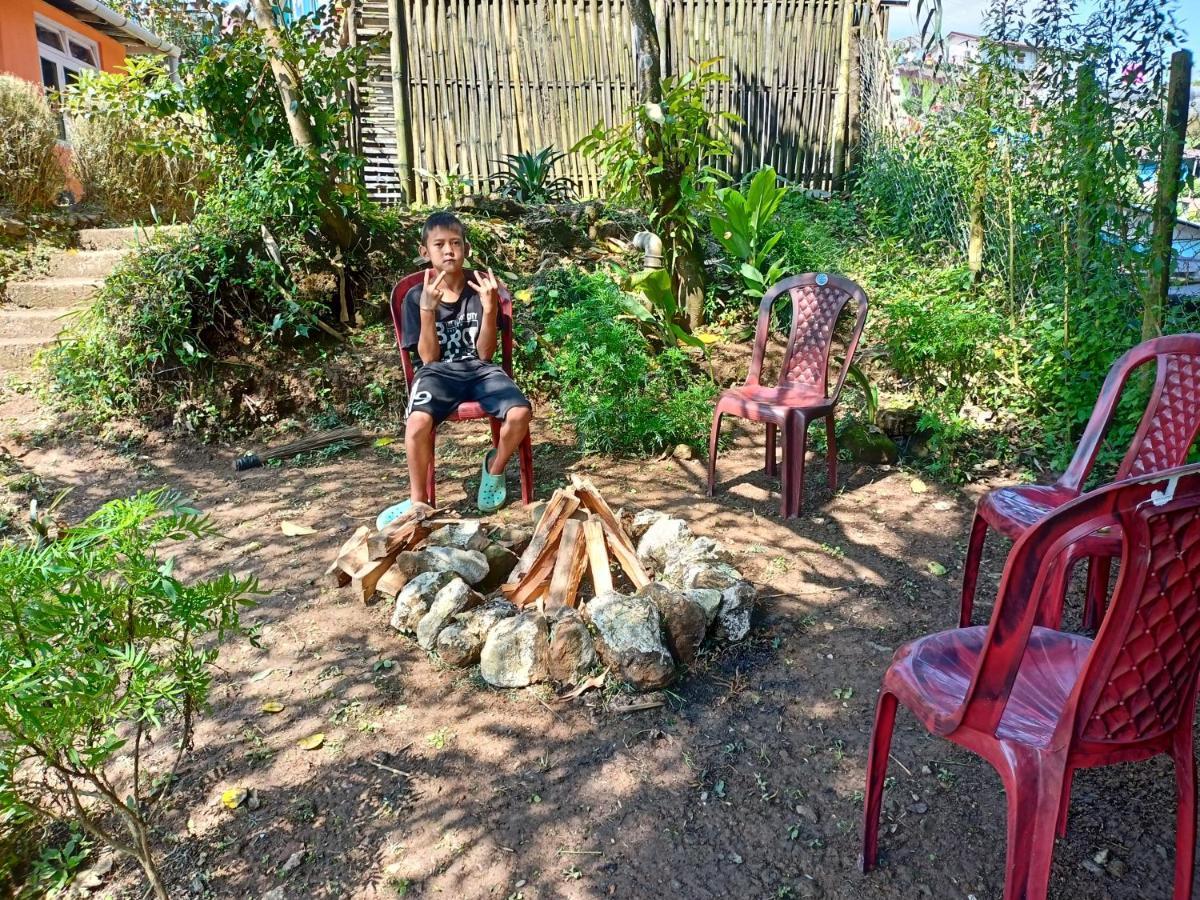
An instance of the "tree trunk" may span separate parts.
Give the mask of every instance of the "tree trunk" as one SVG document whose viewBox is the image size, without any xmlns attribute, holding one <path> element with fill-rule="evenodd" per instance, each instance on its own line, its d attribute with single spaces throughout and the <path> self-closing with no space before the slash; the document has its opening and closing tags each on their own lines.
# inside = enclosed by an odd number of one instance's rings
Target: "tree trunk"
<svg viewBox="0 0 1200 900">
<path fill-rule="evenodd" d="M 310 123 L 303 97 L 299 89 L 297 73 L 286 63 L 282 40 L 273 14 L 271 0 L 251 0 L 255 24 L 262 31 L 270 57 L 269 62 L 280 96 L 293 141 L 308 157 L 313 166 L 323 177 L 318 192 L 320 203 L 319 213 L 323 235 L 344 252 L 350 250 L 356 239 L 355 228 L 342 213 L 336 203 L 337 189 L 324 164 L 316 138 Z"/>
<path fill-rule="evenodd" d="M 683 245 L 676 244 L 672 249 L 674 282 L 680 308 L 686 310 L 688 331 L 694 331 L 704 325 L 704 310 L 705 288 L 703 264 L 694 241 Z"/>
<path fill-rule="evenodd" d="M 632 44 L 633 48 L 638 102 L 643 103 L 659 103 L 662 99 L 660 53 L 660 46 L 656 20 L 649 0 L 629 0 L 629 7 L 632 26 Z"/>
</svg>

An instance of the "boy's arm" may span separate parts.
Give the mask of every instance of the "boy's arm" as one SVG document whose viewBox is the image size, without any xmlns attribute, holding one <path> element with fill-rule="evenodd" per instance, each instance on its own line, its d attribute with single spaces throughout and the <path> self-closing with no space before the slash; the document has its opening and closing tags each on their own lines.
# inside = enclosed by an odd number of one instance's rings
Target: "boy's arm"
<svg viewBox="0 0 1200 900">
<path fill-rule="evenodd" d="M 437 331 L 437 316 L 436 312 L 440 294 L 440 285 L 445 273 L 437 274 L 436 280 L 433 279 L 433 269 L 426 269 L 423 287 L 419 302 L 420 312 L 420 329 L 418 343 L 418 351 L 423 365 L 441 360 L 441 349 Z"/>
<path fill-rule="evenodd" d="M 491 361 L 496 351 L 498 341 L 499 285 L 490 268 L 486 275 L 477 272 L 475 281 L 469 283 L 476 290 L 480 298 L 483 312 L 479 333 L 476 340 L 476 347 L 479 357 L 484 360 Z"/>
</svg>

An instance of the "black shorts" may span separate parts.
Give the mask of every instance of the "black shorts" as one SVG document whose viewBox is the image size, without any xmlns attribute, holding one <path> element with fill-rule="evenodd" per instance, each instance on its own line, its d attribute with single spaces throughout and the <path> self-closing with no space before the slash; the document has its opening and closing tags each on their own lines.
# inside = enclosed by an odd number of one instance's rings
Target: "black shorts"
<svg viewBox="0 0 1200 900">
<path fill-rule="evenodd" d="M 503 420 L 511 409 L 518 407 L 532 408 L 530 402 L 499 365 L 479 359 L 472 359 L 450 362 L 440 361 L 424 365 L 416 371 L 410 389 L 406 417 L 415 412 L 425 412 L 432 416 L 436 425 L 448 418 L 461 403 L 473 401 L 478 403 L 489 416 Z"/>
</svg>

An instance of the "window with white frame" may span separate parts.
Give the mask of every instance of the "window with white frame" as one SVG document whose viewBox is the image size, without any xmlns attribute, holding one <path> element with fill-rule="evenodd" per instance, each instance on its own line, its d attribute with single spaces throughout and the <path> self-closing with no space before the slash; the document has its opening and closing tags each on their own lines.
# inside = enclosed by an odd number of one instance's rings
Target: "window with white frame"
<svg viewBox="0 0 1200 900">
<path fill-rule="evenodd" d="M 42 81 L 47 93 L 63 90 L 77 80 L 80 72 L 89 69 L 98 70 L 100 62 L 98 45 L 93 41 L 49 19 L 35 15 L 35 22 Z M 61 139 L 66 140 L 65 118 L 60 116 L 59 128 Z"/>
</svg>

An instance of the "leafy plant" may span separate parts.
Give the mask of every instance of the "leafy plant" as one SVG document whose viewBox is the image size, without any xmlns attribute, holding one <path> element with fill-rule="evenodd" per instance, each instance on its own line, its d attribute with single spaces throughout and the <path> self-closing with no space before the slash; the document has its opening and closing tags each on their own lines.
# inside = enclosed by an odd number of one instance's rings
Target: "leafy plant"
<svg viewBox="0 0 1200 900">
<path fill-rule="evenodd" d="M 451 206 L 455 206 L 465 198 L 474 187 L 474 180 L 459 173 L 456 169 L 449 173 L 437 173 L 418 167 L 415 172 L 423 178 L 434 181 L 438 186 L 446 203 Z"/>
<path fill-rule="evenodd" d="M 258 590 L 257 581 L 225 573 L 201 580 L 183 581 L 163 549 L 216 534 L 211 521 L 162 489 L 126 500 L 113 500 L 53 541 L 0 545 L 0 808 L 75 825 L 93 839 L 137 859 L 158 898 L 167 897 L 152 850 L 150 829 L 156 804 L 166 795 L 182 758 L 191 746 L 195 718 L 207 701 L 217 650 L 212 639 L 242 632 L 240 613 Z M 177 726 L 176 749 L 164 757 L 153 752 Z"/>
<path fill-rule="evenodd" d="M 668 273 L 663 269 L 648 269 L 628 276 L 628 287 L 636 296 L 625 293 L 618 294 L 619 301 L 626 311 L 644 325 L 663 347 L 669 347 L 684 344 L 705 350 L 705 344 L 700 338 L 688 332 L 678 324 L 680 312 Z"/>
<path fill-rule="evenodd" d="M 56 153 L 59 134 L 58 120 L 39 90 L 25 80 L 6 74 L 0 74 L 0 131 L 5 137 L 0 143 L 0 205 L 22 214 L 51 206 L 64 186 L 64 171 Z"/>
<path fill-rule="evenodd" d="M 553 169 L 556 163 L 565 157 L 566 153 L 555 151 L 551 146 L 534 153 L 509 154 L 496 163 L 501 167 L 488 178 L 499 182 L 499 193 L 523 203 L 540 204 L 567 202 L 575 195 L 574 183 L 566 176 L 553 177 Z"/>
<path fill-rule="evenodd" d="M 733 186 L 718 190 L 719 211 L 709 218 L 710 229 L 723 248 L 740 264 L 739 272 L 744 282 L 746 296 L 760 298 L 787 272 L 786 259 L 774 252 L 785 232 L 777 227 L 776 215 L 789 189 L 777 185 L 778 177 L 773 167 L 767 166 L 757 171 L 744 194 Z"/>
<path fill-rule="evenodd" d="M 631 107 L 626 121 L 608 129 L 602 122 L 573 148 L 598 161 L 602 172 L 604 188 L 614 203 L 625 203 L 645 212 L 654 230 L 662 237 L 668 258 L 674 289 L 693 329 L 703 323 L 703 270 L 698 252 L 698 240 L 715 205 L 716 187 L 729 179 L 716 165 L 733 151 L 721 125 L 742 121 L 735 114 L 708 109 L 708 98 L 713 88 L 729 78 L 715 69 L 716 59 L 702 63 L 679 77 L 663 79 L 661 103 L 646 103 Z"/>
</svg>

